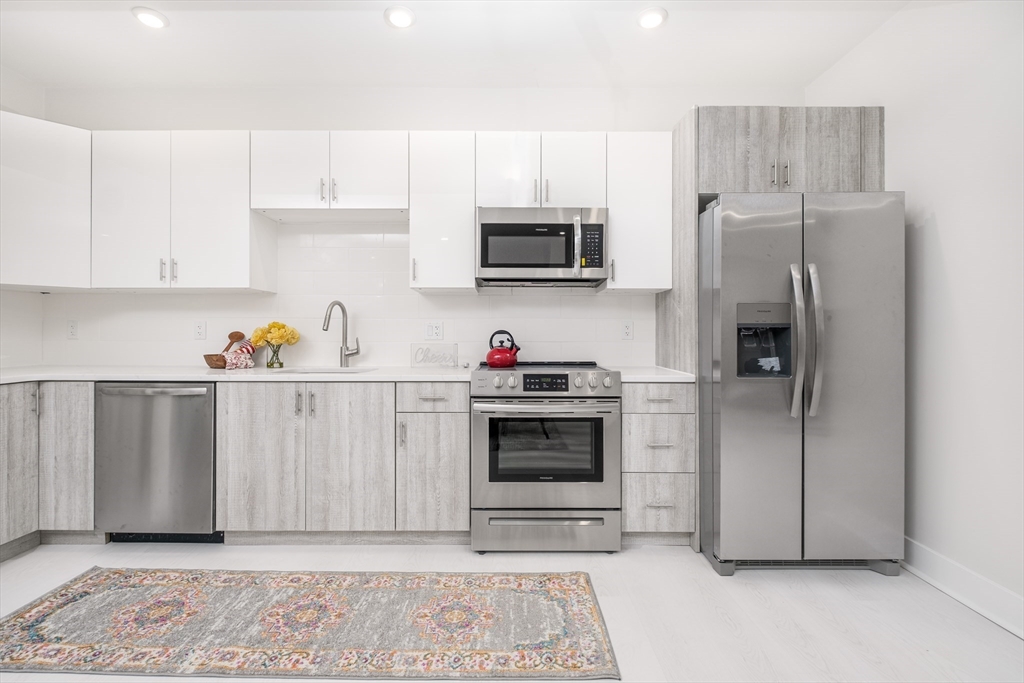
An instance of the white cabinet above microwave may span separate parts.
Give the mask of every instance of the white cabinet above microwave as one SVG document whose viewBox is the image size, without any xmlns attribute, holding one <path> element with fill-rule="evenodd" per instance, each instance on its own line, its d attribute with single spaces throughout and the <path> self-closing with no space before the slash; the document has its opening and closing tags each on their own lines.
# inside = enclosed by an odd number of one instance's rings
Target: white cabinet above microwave
<svg viewBox="0 0 1024 683">
<path fill-rule="evenodd" d="M 519 208 L 524 207 L 604 207 L 606 203 L 606 132 L 505 132 L 479 131 L 477 135 L 476 163 L 477 205 L 485 207 Z"/>
<path fill-rule="evenodd" d="M 251 131 L 251 209 L 408 209 L 409 136 L 407 131 Z"/>
</svg>

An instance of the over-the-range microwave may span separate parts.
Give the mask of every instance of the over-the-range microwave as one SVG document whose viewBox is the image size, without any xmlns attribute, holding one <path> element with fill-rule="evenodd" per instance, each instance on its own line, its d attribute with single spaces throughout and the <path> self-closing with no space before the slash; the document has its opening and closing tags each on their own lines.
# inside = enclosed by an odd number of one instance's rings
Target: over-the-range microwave
<svg viewBox="0 0 1024 683">
<path fill-rule="evenodd" d="M 477 286 L 556 286 L 597 287 L 604 284 L 608 277 L 610 263 L 607 254 L 607 208 L 499 208 L 477 207 L 476 266 Z"/>
</svg>

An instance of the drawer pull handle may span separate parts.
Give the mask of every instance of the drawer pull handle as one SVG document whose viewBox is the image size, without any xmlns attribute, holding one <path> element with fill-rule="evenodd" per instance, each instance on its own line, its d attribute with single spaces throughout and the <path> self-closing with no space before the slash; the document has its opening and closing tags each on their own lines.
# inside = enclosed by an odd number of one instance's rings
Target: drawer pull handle
<svg viewBox="0 0 1024 683">
<path fill-rule="evenodd" d="M 669 509 L 676 507 L 672 504 L 647 504 L 645 507 L 653 509 Z"/>
<path fill-rule="evenodd" d="M 663 449 L 674 448 L 676 444 L 668 443 L 663 443 L 659 444 L 647 444 L 647 448 L 654 449 Z"/>
<path fill-rule="evenodd" d="M 443 401 L 447 400 L 447 396 L 425 396 L 421 395 L 417 398 L 422 401 Z"/>
<path fill-rule="evenodd" d="M 645 400 L 650 403 L 667 403 L 674 402 L 675 399 L 670 397 L 661 398 L 657 397 L 649 397 Z"/>
</svg>

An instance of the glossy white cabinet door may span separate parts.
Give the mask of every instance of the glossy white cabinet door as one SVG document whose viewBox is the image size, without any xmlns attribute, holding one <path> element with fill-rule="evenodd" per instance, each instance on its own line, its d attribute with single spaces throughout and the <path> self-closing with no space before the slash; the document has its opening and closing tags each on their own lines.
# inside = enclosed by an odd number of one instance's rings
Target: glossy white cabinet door
<svg viewBox="0 0 1024 683">
<path fill-rule="evenodd" d="M 475 249 L 475 136 L 472 131 L 414 132 L 410 136 L 410 287 L 418 289 L 445 288 L 475 288 L 474 254 Z"/>
<path fill-rule="evenodd" d="M 329 208 L 330 161 L 330 140 L 328 131 L 251 131 L 251 208 L 269 209 L 290 208 Z"/>
<path fill-rule="evenodd" d="M 249 131 L 171 131 L 171 252 L 176 274 L 171 283 L 173 287 L 242 288 L 250 286 Z"/>
<path fill-rule="evenodd" d="M 476 132 L 476 206 L 491 207 L 527 207 L 540 206 L 541 164 L 541 137 L 539 132 Z"/>
<path fill-rule="evenodd" d="M 542 158 L 542 206 L 591 208 L 606 206 L 606 132 L 547 132 L 542 134 L 541 154 Z"/>
<path fill-rule="evenodd" d="M 85 130 L 6 112 L 0 112 L 0 277 L 5 285 L 88 288 L 90 283 L 91 132 Z"/>
<path fill-rule="evenodd" d="M 92 286 L 96 288 L 155 288 L 168 287 L 171 279 L 170 248 L 170 131 L 95 131 L 93 135 L 92 250 Z"/>
<path fill-rule="evenodd" d="M 608 132 L 607 137 L 607 157 L 608 255 L 614 263 L 613 276 L 608 282 L 608 289 L 663 291 L 672 288 L 672 132 Z"/>
<path fill-rule="evenodd" d="M 330 131 L 330 208 L 381 209 L 407 209 L 409 204 L 409 151 L 407 131 Z"/>
</svg>

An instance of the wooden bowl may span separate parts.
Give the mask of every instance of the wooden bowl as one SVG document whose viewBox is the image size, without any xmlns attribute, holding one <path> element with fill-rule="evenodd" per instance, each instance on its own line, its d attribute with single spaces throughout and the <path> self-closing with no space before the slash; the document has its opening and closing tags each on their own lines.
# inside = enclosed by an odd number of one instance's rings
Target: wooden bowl
<svg viewBox="0 0 1024 683">
<path fill-rule="evenodd" d="M 205 354 L 203 357 L 209 368 L 216 369 L 225 369 L 226 365 L 226 358 L 221 354 Z"/>
</svg>

